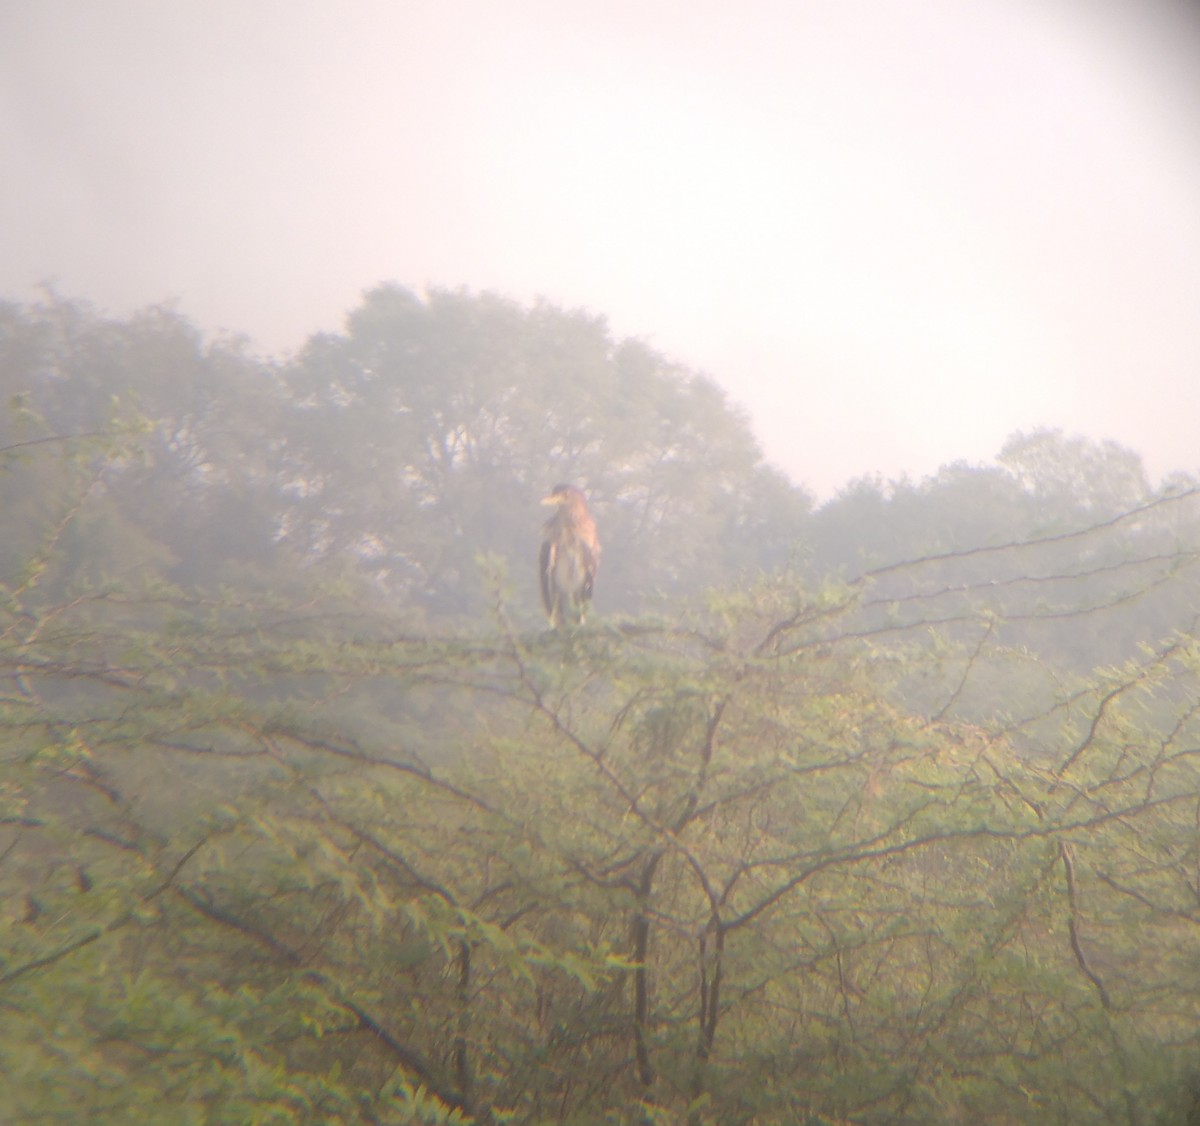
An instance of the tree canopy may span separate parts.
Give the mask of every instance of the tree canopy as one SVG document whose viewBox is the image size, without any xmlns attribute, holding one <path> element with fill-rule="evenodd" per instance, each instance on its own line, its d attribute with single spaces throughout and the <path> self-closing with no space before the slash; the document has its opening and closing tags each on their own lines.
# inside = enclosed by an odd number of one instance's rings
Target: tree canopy
<svg viewBox="0 0 1200 1126">
<path fill-rule="evenodd" d="M 860 480 L 820 507 L 765 463 L 746 422 L 710 381 L 610 332 L 601 317 L 459 291 L 417 295 L 390 284 L 368 292 L 340 334 L 316 336 L 294 358 L 262 359 L 237 339 L 210 341 L 169 309 L 115 321 L 76 301 L 0 307 L 0 378 L 11 404 L 0 438 L 6 537 L 0 548 L 0 989 L 9 1033 L 0 1044 L 0 1102 L 14 1121 L 412 1123 L 1160 1123 L 1188 1121 L 1200 1054 L 1200 787 L 1196 565 L 1200 557 L 1200 489 L 1185 478 L 1153 491 L 1133 452 L 1047 430 L 1012 437 L 994 466 L 949 465 L 925 482 Z M 585 485 L 606 543 L 595 618 L 579 629 L 544 630 L 536 604 L 537 498 L 561 479 Z"/>
</svg>

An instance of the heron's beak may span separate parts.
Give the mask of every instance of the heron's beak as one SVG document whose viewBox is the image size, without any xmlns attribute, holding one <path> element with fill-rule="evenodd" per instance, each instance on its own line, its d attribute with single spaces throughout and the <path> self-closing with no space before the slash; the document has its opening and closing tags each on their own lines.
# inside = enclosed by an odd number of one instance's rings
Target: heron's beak
<svg viewBox="0 0 1200 1126">
<path fill-rule="evenodd" d="M 556 506 L 560 504 L 563 498 L 558 495 L 553 494 L 543 497 L 539 503 L 546 506 Z"/>
</svg>

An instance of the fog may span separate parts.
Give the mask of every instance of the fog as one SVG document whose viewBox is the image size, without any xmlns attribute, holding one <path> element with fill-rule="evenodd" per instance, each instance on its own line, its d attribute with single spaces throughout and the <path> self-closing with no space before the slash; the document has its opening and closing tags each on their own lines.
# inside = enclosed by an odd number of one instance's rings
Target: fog
<svg viewBox="0 0 1200 1126">
<path fill-rule="evenodd" d="M 273 355 L 296 350 L 311 332 L 336 330 L 363 290 L 386 278 L 415 286 L 464 286 L 599 311 L 614 327 L 712 375 L 749 412 L 769 458 L 823 496 L 861 473 L 925 475 L 951 459 L 987 460 L 1010 432 L 1049 424 L 1139 449 L 1153 476 L 1197 466 L 1194 431 L 1200 399 L 1200 23 L 1182 3 L 914 3 L 611 5 L 356 2 L 343 4 L 116 1 L 0 5 L 0 209 L 5 235 L 0 298 L 33 300 L 41 282 L 119 313 L 166 299 L 208 331 L 243 333 Z"/>
</svg>

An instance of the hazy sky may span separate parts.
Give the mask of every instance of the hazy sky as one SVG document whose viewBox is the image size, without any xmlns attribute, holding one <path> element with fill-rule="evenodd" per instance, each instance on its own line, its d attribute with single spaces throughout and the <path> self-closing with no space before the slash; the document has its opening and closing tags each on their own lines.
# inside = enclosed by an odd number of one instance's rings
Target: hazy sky
<svg viewBox="0 0 1200 1126">
<path fill-rule="evenodd" d="M 0 0 L 0 296 L 28 301 L 40 280 L 118 314 L 167 299 L 205 329 L 244 332 L 273 355 L 296 349 L 311 331 L 337 329 L 364 289 L 382 281 L 491 290 L 606 314 L 612 327 L 712 376 L 749 412 L 769 458 L 823 496 L 862 473 L 921 476 L 954 459 L 987 460 L 1012 431 L 1047 424 L 1138 448 L 1153 475 L 1200 467 L 1200 24 L 1185 0 L 688 0 L 544 0 Z"/>
</svg>

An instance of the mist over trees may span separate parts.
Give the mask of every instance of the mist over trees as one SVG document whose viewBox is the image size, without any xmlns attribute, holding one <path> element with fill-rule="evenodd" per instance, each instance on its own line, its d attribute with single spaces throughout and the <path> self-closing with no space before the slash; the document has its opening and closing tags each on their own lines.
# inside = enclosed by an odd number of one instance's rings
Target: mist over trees
<svg viewBox="0 0 1200 1126">
<path fill-rule="evenodd" d="M 366 293 L 340 333 L 313 336 L 296 356 L 268 360 L 237 338 L 209 340 L 169 308 L 116 320 L 71 299 L 0 307 L 0 381 L 10 408 L 0 421 L 0 877 L 5 925 L 0 931 L 0 1104 L 16 1122 L 592 1123 L 1186 1122 L 1200 1065 L 1200 652 L 1197 647 L 1200 492 L 1189 478 L 1152 488 L 1134 451 L 1049 430 L 1014 435 L 988 467 L 958 463 L 921 482 L 860 479 L 820 506 L 765 462 L 746 420 L 710 380 L 609 331 L 601 316 L 462 291 L 413 292 L 385 284 Z M 544 493 L 561 480 L 585 487 L 604 542 L 594 621 L 576 631 L 544 629 L 534 575 Z"/>
</svg>

